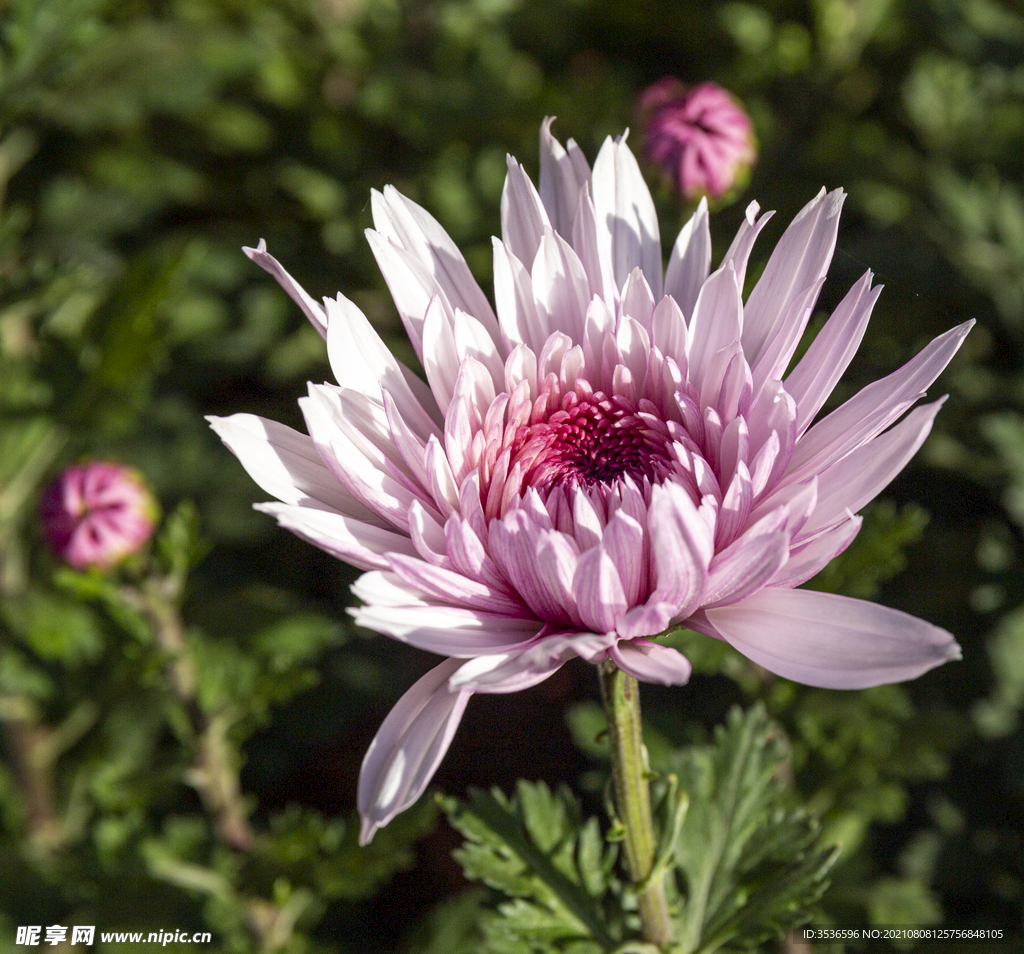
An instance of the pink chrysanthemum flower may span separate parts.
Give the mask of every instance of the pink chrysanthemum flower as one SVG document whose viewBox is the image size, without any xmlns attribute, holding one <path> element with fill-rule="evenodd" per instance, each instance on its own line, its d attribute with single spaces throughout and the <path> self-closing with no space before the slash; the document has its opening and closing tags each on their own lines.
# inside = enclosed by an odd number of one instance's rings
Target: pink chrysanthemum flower
<svg viewBox="0 0 1024 954">
<path fill-rule="evenodd" d="M 868 386 L 812 427 L 812 422 L 858 347 L 878 292 L 868 272 L 847 294 L 798 364 L 783 378 L 815 304 L 835 245 L 842 192 L 819 193 L 787 228 L 745 304 L 740 296 L 752 244 L 767 221 L 754 203 L 720 266 L 711 274 L 707 209 L 704 202 L 678 236 L 664 273 L 655 206 L 624 138 L 604 143 L 592 171 L 575 143 L 559 144 L 542 124 L 540 192 L 511 157 L 501 204 L 503 238 L 494 240 L 495 311 L 449 237 L 428 213 L 390 187 L 373 195 L 370 243 L 427 376 L 427 385 L 392 356 L 361 311 L 343 296 L 317 304 L 260 245 L 247 254 L 276 277 L 323 335 L 338 384 L 311 385 L 301 404 L 310 436 L 248 414 L 210 421 L 259 486 L 281 502 L 257 506 L 296 534 L 366 572 L 353 587 L 365 605 L 351 611 L 359 624 L 448 658 L 410 688 L 385 720 L 363 762 L 358 795 L 364 842 L 421 794 L 443 757 L 472 692 L 510 693 L 541 682 L 572 657 L 614 663 L 640 680 L 683 685 L 691 667 L 680 653 L 648 639 L 681 624 L 726 641 L 772 673 L 819 687 L 856 688 L 909 679 L 959 654 L 950 633 L 898 611 L 855 599 L 796 589 L 849 544 L 862 524 L 856 513 L 885 487 L 923 443 L 942 400 L 905 413 L 949 362 L 971 325 L 966 323 L 937 338 L 903 368 Z"/>
<path fill-rule="evenodd" d="M 710 81 L 689 89 L 676 78 L 667 77 L 648 87 L 640 96 L 639 109 L 644 119 L 645 153 L 649 162 L 662 168 L 671 178 L 680 192 L 689 199 L 704 195 L 714 199 L 721 197 L 732 189 L 739 175 L 753 164 L 757 157 L 754 129 L 750 119 L 738 102 L 723 88 Z"/>
<path fill-rule="evenodd" d="M 67 468 L 46 490 L 40 500 L 40 519 L 44 535 L 53 553 L 76 569 L 96 568 L 108 569 L 140 550 L 151 537 L 159 517 L 159 507 L 145 479 L 137 470 L 113 462 L 94 461 Z"/>
</svg>

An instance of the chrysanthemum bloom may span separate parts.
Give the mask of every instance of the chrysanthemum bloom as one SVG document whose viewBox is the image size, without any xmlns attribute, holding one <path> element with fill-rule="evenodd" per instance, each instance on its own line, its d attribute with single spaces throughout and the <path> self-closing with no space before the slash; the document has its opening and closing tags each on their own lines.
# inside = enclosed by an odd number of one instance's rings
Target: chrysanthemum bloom
<svg viewBox="0 0 1024 954">
<path fill-rule="evenodd" d="M 647 160 L 665 171 L 682 194 L 690 199 L 705 195 L 713 199 L 720 197 L 732 189 L 739 175 L 753 164 L 757 156 L 753 126 L 746 112 L 726 90 L 710 81 L 689 89 L 676 78 L 667 77 L 648 87 L 639 98 L 639 110 L 644 119 L 645 152 Z"/>
<path fill-rule="evenodd" d="M 937 338 L 903 368 L 870 385 L 812 427 L 812 422 L 857 349 L 878 293 L 868 272 L 842 301 L 804 356 L 783 379 L 817 298 L 833 251 L 843 194 L 820 192 L 787 228 L 745 304 L 740 296 L 752 244 L 768 219 L 753 205 L 720 266 L 711 274 L 707 210 L 704 202 L 679 235 L 664 272 L 656 209 L 625 139 L 605 141 L 592 171 L 575 143 L 559 144 L 542 125 L 540 192 L 511 158 L 501 204 L 503 239 L 494 239 L 495 310 L 491 307 L 451 239 L 428 213 L 390 187 L 373 195 L 371 245 L 426 374 L 427 385 L 392 356 L 358 307 L 342 296 L 317 304 L 260 245 L 247 254 L 276 277 L 323 335 L 338 385 L 314 385 L 300 402 L 310 436 L 248 414 L 210 421 L 259 486 L 281 502 L 257 506 L 296 534 L 366 572 L 353 588 L 365 605 L 351 611 L 359 624 L 447 658 L 408 690 L 384 722 L 363 763 L 358 795 L 364 841 L 420 795 L 445 753 L 472 692 L 507 693 L 540 683 L 575 655 L 595 663 L 608 659 L 639 680 L 685 684 L 691 668 L 682 654 L 648 639 L 681 624 L 726 641 L 772 673 L 818 687 L 855 688 L 909 679 L 959 654 L 949 632 L 874 603 L 798 589 L 850 543 L 862 523 L 856 513 L 900 471 L 927 436 L 942 400 L 915 409 L 893 427 L 948 363 L 969 329 L 969 322 Z"/>
<path fill-rule="evenodd" d="M 76 569 L 96 568 L 108 569 L 140 550 L 152 536 L 159 517 L 159 507 L 145 479 L 137 470 L 113 462 L 94 461 L 67 468 L 45 491 L 40 501 L 40 517 L 43 533 L 53 553 Z"/>
</svg>

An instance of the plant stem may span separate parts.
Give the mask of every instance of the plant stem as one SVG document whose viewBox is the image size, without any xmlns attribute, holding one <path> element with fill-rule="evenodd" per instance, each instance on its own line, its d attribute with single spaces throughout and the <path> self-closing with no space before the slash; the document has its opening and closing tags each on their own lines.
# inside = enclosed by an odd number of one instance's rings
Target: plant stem
<svg viewBox="0 0 1024 954">
<path fill-rule="evenodd" d="M 638 682 L 620 670 L 609 660 L 599 666 L 603 702 L 607 717 L 616 809 L 625 832 L 624 843 L 627 864 L 637 895 L 644 940 L 663 949 L 673 942 L 673 930 L 664 883 L 664 874 L 654 872 L 657 848 L 650 799 L 646 750 L 643 744 Z"/>
</svg>

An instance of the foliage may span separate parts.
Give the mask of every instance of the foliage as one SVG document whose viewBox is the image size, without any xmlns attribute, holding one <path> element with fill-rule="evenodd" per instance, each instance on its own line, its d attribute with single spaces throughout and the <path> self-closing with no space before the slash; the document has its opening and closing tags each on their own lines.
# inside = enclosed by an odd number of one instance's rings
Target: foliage
<svg viewBox="0 0 1024 954">
<path fill-rule="evenodd" d="M 942 385 L 953 393 L 917 463 L 868 512 L 858 541 L 812 585 L 893 605 L 951 628 L 964 646 L 964 660 L 911 685 L 840 695 L 777 681 L 723 645 L 687 632 L 671 635 L 697 673 L 684 691 L 644 687 L 648 747 L 656 770 L 675 773 L 691 802 L 677 859 L 680 912 L 694 904 L 699 834 L 724 824 L 713 798 L 739 763 L 723 755 L 740 737 L 730 707 L 762 701 L 775 724 L 743 775 L 778 827 L 726 839 L 743 857 L 711 879 L 700 942 L 732 930 L 730 945 L 755 941 L 738 898 L 763 878 L 786 885 L 769 834 L 799 854 L 813 816 L 840 853 L 818 910 L 838 924 L 904 918 L 981 928 L 1023 922 L 1021 529 L 1024 525 L 1024 259 L 1022 14 L 1011 1 L 735 0 L 619 3 L 607 0 L 11 0 L 0 7 L 0 835 L 0 947 L 20 924 L 96 923 L 99 930 L 178 926 L 212 931 L 223 950 L 455 951 L 531 942 L 530 918 L 553 931 L 582 923 L 533 865 L 598 908 L 613 941 L 630 936 L 633 914 L 602 823 L 594 821 L 557 783 L 600 791 L 600 719 L 593 682 L 566 677 L 575 726 L 595 762 L 581 780 L 568 747 L 548 756 L 548 787 L 522 786 L 513 800 L 479 794 L 454 809 L 477 860 L 524 880 L 508 914 L 478 893 L 457 896 L 439 832 L 421 846 L 416 893 L 392 874 L 418 862 L 412 843 L 432 826 L 430 805 L 397 819 L 360 851 L 350 815 L 356 770 L 374 724 L 421 670 L 418 658 L 352 633 L 343 614 L 352 571 L 290 539 L 249 508 L 259 494 L 204 425 L 203 414 L 249 410 L 298 425 L 295 395 L 328 373 L 321 340 L 273 284 L 237 251 L 261 236 L 314 295 L 342 290 L 357 301 L 402 359 L 416 364 L 359 231 L 369 223 L 368 192 L 391 181 L 438 216 L 486 284 L 507 150 L 536 172 L 537 121 L 547 113 L 593 157 L 603 137 L 630 124 L 635 93 L 664 74 L 722 83 L 742 99 L 756 123 L 760 156 L 745 194 L 713 215 L 716 250 L 724 250 L 750 198 L 788 218 L 823 182 L 850 190 L 838 251 L 811 332 L 868 265 L 886 286 L 862 349 L 835 400 L 896 367 L 927 337 L 969 316 L 980 321 Z M 170 514 L 155 545 L 115 577 L 69 572 L 47 558 L 33 524 L 38 488 L 62 465 L 100 455 L 141 468 Z M 480 756 L 444 783 L 457 794 L 461 777 L 486 785 L 507 770 L 480 739 L 503 738 L 506 718 L 528 740 L 547 732 L 543 689 L 466 722 Z M 686 210 L 665 187 L 654 187 L 666 238 Z M 781 925 L 793 912 L 779 899 L 758 923 Z M 570 930 L 555 947 L 594 943 Z M 814 878 L 789 899 L 810 904 Z M 531 755 L 517 756 L 513 771 L 532 774 Z M 413 914 L 424 914 L 416 934 L 400 939 Z M 774 757 L 781 778 L 764 782 Z"/>
<path fill-rule="evenodd" d="M 660 783 L 663 860 L 679 879 L 673 914 L 677 927 L 677 948 L 682 953 L 754 949 L 807 919 L 825 889 L 835 850 L 822 844 L 817 820 L 789 804 L 783 777 L 789 758 L 785 740 L 760 705 L 744 713 L 734 708 L 712 744 L 666 751 L 661 765 L 671 770 Z M 469 879 L 482 882 L 514 900 L 501 902 L 480 920 L 481 950 L 510 954 L 555 950 L 576 954 L 627 949 L 637 932 L 635 904 L 626 875 L 616 870 L 617 826 L 606 825 L 603 837 L 596 817 L 582 819 L 578 802 L 565 788 L 554 795 L 545 784 L 520 782 L 511 801 L 495 788 L 490 794 L 472 789 L 468 804 L 450 798 L 441 800 L 451 822 L 467 839 L 455 855 Z"/>
</svg>

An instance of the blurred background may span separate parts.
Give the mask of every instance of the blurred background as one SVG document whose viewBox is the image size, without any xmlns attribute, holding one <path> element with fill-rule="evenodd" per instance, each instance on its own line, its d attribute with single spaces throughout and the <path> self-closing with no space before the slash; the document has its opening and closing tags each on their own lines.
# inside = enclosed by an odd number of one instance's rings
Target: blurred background
<svg viewBox="0 0 1024 954">
<path fill-rule="evenodd" d="M 593 159 L 604 137 L 630 127 L 635 150 L 644 143 L 637 96 L 661 77 L 721 83 L 743 103 L 755 126 L 760 155 L 747 180 L 711 207 L 717 261 L 752 199 L 779 213 L 754 252 L 754 278 L 789 218 L 824 185 L 849 191 L 835 256 L 811 331 L 868 267 L 885 287 L 861 350 L 832 403 L 903 363 L 934 335 L 970 317 L 979 323 L 932 393 L 951 395 L 923 452 L 869 510 L 858 542 L 811 585 L 900 607 L 955 632 L 965 656 L 913 683 L 843 695 L 768 678 L 726 647 L 682 636 L 698 671 L 687 689 L 643 688 L 651 751 L 705 740 L 733 704 L 762 700 L 788 736 L 791 797 L 821 815 L 828 839 L 841 850 L 819 921 L 996 927 L 1020 936 L 1024 919 L 1024 363 L 1024 8 L 1011 0 L 32 0 L 0 0 L 0 838 L 0 951 L 14 949 L 17 925 L 96 925 L 98 930 L 210 930 L 220 951 L 449 952 L 479 950 L 478 919 L 492 900 L 465 880 L 449 853 L 460 842 L 428 797 L 359 850 L 353 813 L 358 765 L 381 719 L 432 658 L 351 626 L 345 612 L 355 571 L 294 538 L 250 506 L 264 497 L 202 418 L 247 411 L 303 428 L 296 401 L 309 381 L 331 380 L 323 342 L 284 293 L 239 251 L 260 238 L 315 298 L 342 291 L 362 308 L 402 360 L 416 361 L 365 241 L 371 189 L 393 184 L 440 219 L 487 290 L 507 152 L 536 177 L 539 120 L 546 114 Z M 527 693 L 474 699 L 435 786 L 452 795 L 522 777 L 572 785 L 599 812 L 603 766 L 593 743 L 597 674 L 581 663 Z M 129 463 L 149 480 L 166 516 L 151 549 L 114 574 L 66 569 L 45 550 L 36 515 L 40 491 L 66 465 L 92 457 Z M 657 170 L 648 170 L 667 244 L 693 208 Z"/>
</svg>

